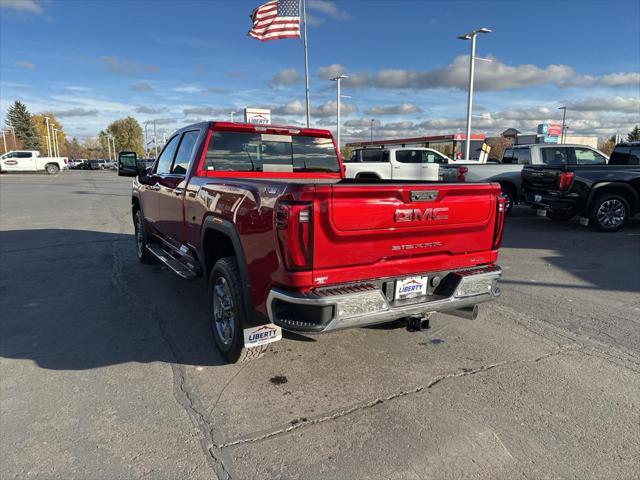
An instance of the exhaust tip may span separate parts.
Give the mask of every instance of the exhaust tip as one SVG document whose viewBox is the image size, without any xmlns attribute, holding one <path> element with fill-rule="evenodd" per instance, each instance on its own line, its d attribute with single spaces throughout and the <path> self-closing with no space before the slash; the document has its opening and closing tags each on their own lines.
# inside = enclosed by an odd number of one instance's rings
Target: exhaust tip
<svg viewBox="0 0 640 480">
<path fill-rule="evenodd" d="M 473 305 L 473 306 L 461 308 L 461 309 L 452 310 L 441 312 L 461 318 L 469 320 L 476 320 L 478 315 L 479 310 L 478 305 Z"/>
</svg>

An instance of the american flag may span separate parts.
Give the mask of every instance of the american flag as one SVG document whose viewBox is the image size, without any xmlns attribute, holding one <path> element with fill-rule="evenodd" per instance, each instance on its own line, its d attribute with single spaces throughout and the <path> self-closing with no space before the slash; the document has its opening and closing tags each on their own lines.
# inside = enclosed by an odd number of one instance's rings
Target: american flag
<svg viewBox="0 0 640 480">
<path fill-rule="evenodd" d="M 253 28 L 248 33 L 248 35 L 261 41 L 266 41 L 285 38 L 300 38 L 300 15 L 299 0 L 275 0 L 266 3 L 255 9 L 252 13 Z"/>
</svg>

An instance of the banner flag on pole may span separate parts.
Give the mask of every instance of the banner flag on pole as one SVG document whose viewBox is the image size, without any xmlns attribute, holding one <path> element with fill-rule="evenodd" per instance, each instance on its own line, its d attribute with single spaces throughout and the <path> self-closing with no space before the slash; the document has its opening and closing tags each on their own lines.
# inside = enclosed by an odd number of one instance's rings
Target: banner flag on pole
<svg viewBox="0 0 640 480">
<path fill-rule="evenodd" d="M 246 34 L 261 41 L 266 41 L 287 38 L 300 38 L 300 7 L 299 0 L 273 0 L 262 5 L 255 9 L 251 15 L 254 27 Z"/>
</svg>

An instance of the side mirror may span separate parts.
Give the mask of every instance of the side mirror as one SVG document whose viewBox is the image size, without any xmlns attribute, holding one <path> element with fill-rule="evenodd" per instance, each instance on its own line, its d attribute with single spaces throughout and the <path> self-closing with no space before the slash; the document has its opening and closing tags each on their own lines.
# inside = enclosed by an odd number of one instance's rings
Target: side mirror
<svg viewBox="0 0 640 480">
<path fill-rule="evenodd" d="M 135 177 L 139 174 L 138 169 L 137 154 L 134 152 L 123 152 L 118 153 L 118 176 Z"/>
</svg>

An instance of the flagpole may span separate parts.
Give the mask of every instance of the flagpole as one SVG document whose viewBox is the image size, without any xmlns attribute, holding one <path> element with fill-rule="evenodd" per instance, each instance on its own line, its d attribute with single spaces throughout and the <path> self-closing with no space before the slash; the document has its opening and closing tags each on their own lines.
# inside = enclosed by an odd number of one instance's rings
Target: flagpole
<svg viewBox="0 0 640 480">
<path fill-rule="evenodd" d="M 303 23 L 304 35 L 304 39 L 303 43 L 304 47 L 304 59 L 305 81 L 306 107 L 306 125 L 308 129 L 310 126 L 310 109 L 309 90 L 308 67 L 307 40 L 307 33 L 306 10 L 306 0 L 301 0 L 302 4 Z"/>
</svg>

